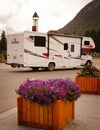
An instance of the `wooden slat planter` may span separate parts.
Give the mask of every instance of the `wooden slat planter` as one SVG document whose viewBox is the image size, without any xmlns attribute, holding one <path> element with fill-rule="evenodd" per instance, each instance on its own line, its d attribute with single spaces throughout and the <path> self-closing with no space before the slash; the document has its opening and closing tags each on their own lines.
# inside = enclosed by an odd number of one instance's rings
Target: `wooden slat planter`
<svg viewBox="0 0 100 130">
<path fill-rule="evenodd" d="M 31 126 L 36 128 L 40 128 L 48 130 L 61 130 L 67 123 L 73 119 L 74 119 L 74 102 L 64 101 L 59 100 L 55 103 L 52 105 L 48 105 L 40 106 L 36 103 L 33 103 L 29 101 L 22 98 L 23 97 L 18 97 L 17 100 L 18 116 L 18 124 L 21 125 Z"/>
<path fill-rule="evenodd" d="M 99 94 L 100 96 L 100 78 L 98 78 L 97 81 L 97 94 Z"/>
<path fill-rule="evenodd" d="M 100 94 L 100 78 L 92 77 L 76 77 L 75 80 L 80 86 L 80 91 L 84 93 L 98 94 Z"/>
</svg>

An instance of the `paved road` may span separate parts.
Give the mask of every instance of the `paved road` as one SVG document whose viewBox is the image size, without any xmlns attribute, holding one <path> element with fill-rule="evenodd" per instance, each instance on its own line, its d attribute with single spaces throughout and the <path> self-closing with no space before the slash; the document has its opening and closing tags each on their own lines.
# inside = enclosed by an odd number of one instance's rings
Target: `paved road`
<svg viewBox="0 0 100 130">
<path fill-rule="evenodd" d="M 61 78 L 68 77 L 72 79 L 74 79 L 75 76 L 78 71 L 79 70 L 56 70 L 51 72 L 49 71 L 45 71 L 43 70 L 35 72 L 32 72 L 32 70 L 27 68 L 23 69 L 21 68 L 17 69 L 19 68 L 7 68 L 5 65 L 4 69 L 2 66 L 0 69 L 0 112 L 3 112 L 16 106 L 16 98 L 17 94 L 15 93 L 15 89 L 25 80 L 28 78 L 33 79 L 43 79 L 56 78 L 54 77 L 58 78 L 63 77 Z"/>
<path fill-rule="evenodd" d="M 44 79 L 55 78 L 65 78 L 67 77 L 72 79 L 73 80 L 74 80 L 76 75 L 79 70 L 80 69 L 72 70 L 62 70 L 48 71 L 41 70 L 36 72 L 32 72 L 32 70 L 28 68 L 12 68 L 9 66 L 2 63 L 0 65 L 0 113 L 1 113 L 16 106 L 16 99 L 17 93 L 16 95 L 15 90 L 25 79 L 29 78 L 36 79 L 42 79 L 46 80 Z M 100 60 L 95 60 L 94 63 L 99 69 L 100 65 L 99 67 L 100 64 Z"/>
<path fill-rule="evenodd" d="M 100 59 L 97 59 L 93 60 L 94 67 L 95 65 L 100 71 Z"/>
</svg>

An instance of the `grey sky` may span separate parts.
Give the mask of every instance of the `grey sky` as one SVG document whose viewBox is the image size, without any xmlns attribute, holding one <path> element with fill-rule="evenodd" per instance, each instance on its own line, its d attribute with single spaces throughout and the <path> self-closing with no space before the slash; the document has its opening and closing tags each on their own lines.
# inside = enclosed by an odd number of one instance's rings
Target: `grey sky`
<svg viewBox="0 0 100 130">
<path fill-rule="evenodd" d="M 29 30 L 31 31 L 32 26 L 33 22 L 32 17 L 35 11 L 38 13 L 39 17 L 39 31 L 42 32 L 46 32 L 49 30 L 54 30 L 58 29 L 62 27 L 74 18 L 79 11 L 87 4 L 93 0 L 0 0 L 0 30 L 5 29 L 11 29 L 11 28 L 15 30 L 16 31 L 20 31 Z"/>
</svg>

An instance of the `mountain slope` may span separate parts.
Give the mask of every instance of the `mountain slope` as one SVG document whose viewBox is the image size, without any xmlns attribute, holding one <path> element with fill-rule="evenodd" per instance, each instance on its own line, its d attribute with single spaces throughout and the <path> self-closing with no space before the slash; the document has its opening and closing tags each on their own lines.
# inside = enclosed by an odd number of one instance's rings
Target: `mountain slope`
<svg viewBox="0 0 100 130">
<path fill-rule="evenodd" d="M 77 33 L 83 33 L 87 30 L 93 29 L 97 30 L 100 29 L 100 0 L 94 0 L 87 5 L 78 13 L 74 19 L 62 28 L 57 31 L 60 33 L 66 33 L 70 34 Z"/>
</svg>

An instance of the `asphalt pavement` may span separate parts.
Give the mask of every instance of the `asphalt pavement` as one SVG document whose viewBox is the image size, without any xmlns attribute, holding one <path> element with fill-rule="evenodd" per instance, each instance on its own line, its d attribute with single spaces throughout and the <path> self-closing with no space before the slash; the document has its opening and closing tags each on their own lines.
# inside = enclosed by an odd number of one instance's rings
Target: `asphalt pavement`
<svg viewBox="0 0 100 130">
<path fill-rule="evenodd" d="M 66 125 L 63 129 L 64 130 L 100 130 L 100 95 L 84 94 L 82 94 L 80 98 L 75 102 L 75 119 L 74 119 Z M 39 129 L 38 129 L 30 127 L 23 126 L 19 126 L 17 120 L 17 109 L 16 107 L 14 108 L 9 110 L 3 113 L 0 113 L 0 130 L 41 130 Z M 8 66 L 4 65 L 3 64 L 3 68 L 5 68 Z M 0 67 L 2 70 L 2 64 L 1 62 Z"/>
<path fill-rule="evenodd" d="M 100 95 L 83 94 L 82 94 L 80 98 L 75 102 L 75 119 L 74 119 L 66 125 L 63 129 L 64 130 L 100 130 Z M 0 130 L 41 130 L 39 129 L 34 128 L 30 127 L 24 126 L 19 126 L 17 122 L 17 108 L 14 108 L 12 109 L 0 114 Z"/>
</svg>

